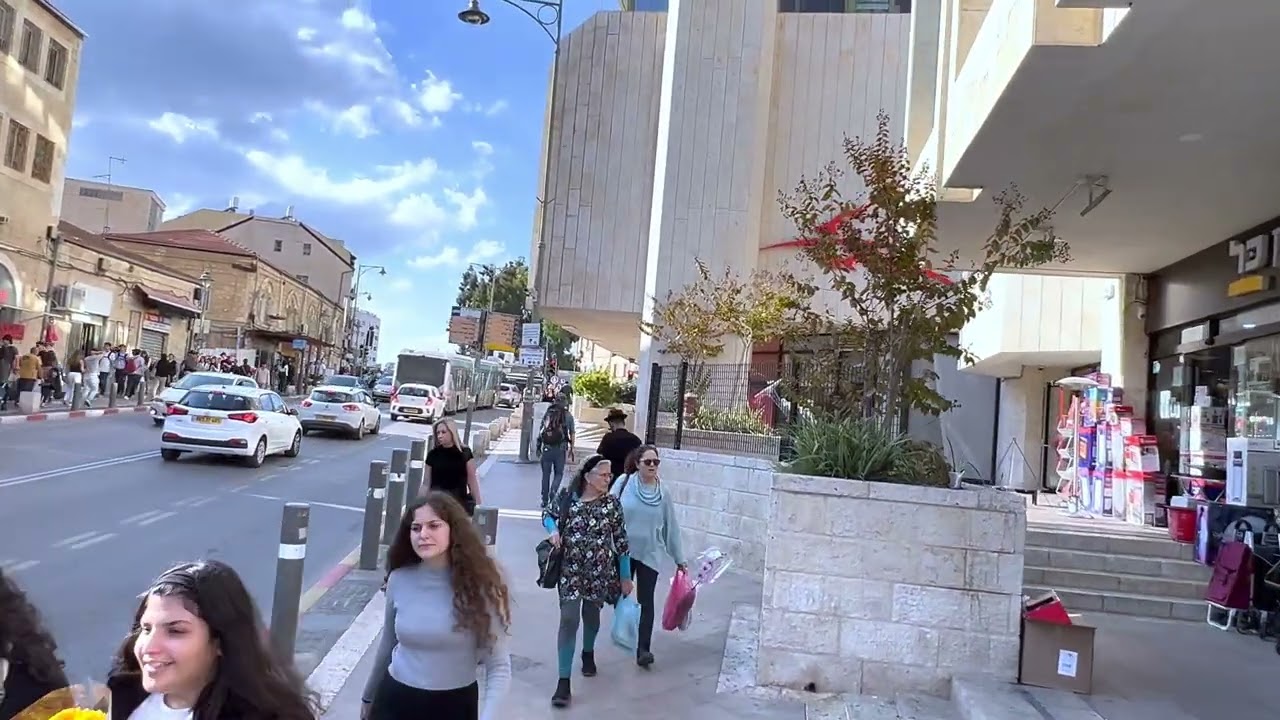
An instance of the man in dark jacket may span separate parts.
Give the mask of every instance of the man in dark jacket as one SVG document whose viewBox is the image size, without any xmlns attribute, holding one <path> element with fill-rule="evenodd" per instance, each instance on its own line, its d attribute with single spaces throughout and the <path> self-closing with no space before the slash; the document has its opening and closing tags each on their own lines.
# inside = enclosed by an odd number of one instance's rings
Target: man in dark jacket
<svg viewBox="0 0 1280 720">
<path fill-rule="evenodd" d="M 625 461 L 628 455 L 643 444 L 640 438 L 625 428 L 625 424 L 628 417 L 621 409 L 613 408 L 609 412 L 605 419 L 611 429 L 602 437 L 596 452 L 610 461 L 612 474 L 615 480 L 623 474 Z"/>
</svg>

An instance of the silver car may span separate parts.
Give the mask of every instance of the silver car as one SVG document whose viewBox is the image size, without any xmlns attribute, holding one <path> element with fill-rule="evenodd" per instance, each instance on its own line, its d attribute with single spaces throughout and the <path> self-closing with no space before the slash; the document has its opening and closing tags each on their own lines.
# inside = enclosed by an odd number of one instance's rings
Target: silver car
<svg viewBox="0 0 1280 720">
<path fill-rule="evenodd" d="M 519 387 L 513 384 L 505 383 L 501 383 L 497 391 L 495 405 L 499 407 L 517 408 L 522 402 L 523 396 Z"/>
<path fill-rule="evenodd" d="M 372 389 L 371 393 L 374 399 L 381 401 L 389 401 L 396 390 L 396 385 L 393 378 L 389 376 L 381 376 L 375 383 Z"/>
</svg>

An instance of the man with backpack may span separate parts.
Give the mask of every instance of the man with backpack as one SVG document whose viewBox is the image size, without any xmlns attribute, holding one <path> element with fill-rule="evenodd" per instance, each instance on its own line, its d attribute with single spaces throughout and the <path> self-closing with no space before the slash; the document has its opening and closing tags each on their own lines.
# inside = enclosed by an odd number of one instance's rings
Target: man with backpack
<svg viewBox="0 0 1280 720">
<path fill-rule="evenodd" d="M 557 493 L 562 483 L 566 461 L 570 463 L 574 462 L 573 448 L 575 437 L 575 427 L 573 418 L 562 400 L 555 400 L 551 405 L 544 416 L 537 438 L 537 444 L 541 467 L 541 504 L 544 508 Z"/>
</svg>

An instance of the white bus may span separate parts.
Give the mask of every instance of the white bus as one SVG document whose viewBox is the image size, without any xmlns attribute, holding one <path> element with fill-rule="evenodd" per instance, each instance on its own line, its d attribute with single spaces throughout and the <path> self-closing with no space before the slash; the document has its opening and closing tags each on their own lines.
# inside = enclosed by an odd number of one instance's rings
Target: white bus
<svg viewBox="0 0 1280 720">
<path fill-rule="evenodd" d="M 445 414 L 452 414 L 465 409 L 475 395 L 473 378 L 475 374 L 475 359 L 457 354 L 445 352 L 405 350 L 398 356 L 395 368 L 395 383 L 396 387 L 406 383 L 417 383 L 435 386 L 441 391 L 445 401 Z"/>
<path fill-rule="evenodd" d="M 492 358 L 476 361 L 473 383 L 476 396 L 476 408 L 492 408 L 496 404 L 497 390 L 502 381 L 503 369 L 501 362 Z"/>
</svg>

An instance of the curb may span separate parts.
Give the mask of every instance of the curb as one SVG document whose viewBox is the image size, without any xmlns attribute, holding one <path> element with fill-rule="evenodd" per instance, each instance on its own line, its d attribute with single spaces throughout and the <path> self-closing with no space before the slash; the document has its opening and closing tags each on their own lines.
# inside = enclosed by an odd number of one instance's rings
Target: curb
<svg viewBox="0 0 1280 720">
<path fill-rule="evenodd" d="M 0 416 L 0 425 L 71 419 L 91 418 L 127 414 L 140 413 L 149 411 L 149 405 L 139 407 L 92 409 L 73 411 L 41 412 L 24 415 L 18 415 Z"/>
<path fill-rule="evenodd" d="M 301 596 L 299 604 L 299 616 L 303 615 L 313 607 L 334 587 L 355 568 L 358 563 L 359 553 L 359 545 L 345 557 L 345 558 L 332 568 L 318 581 Z"/>
</svg>

